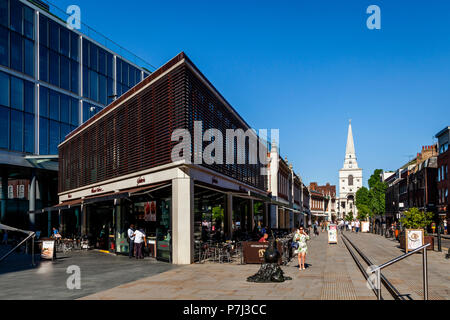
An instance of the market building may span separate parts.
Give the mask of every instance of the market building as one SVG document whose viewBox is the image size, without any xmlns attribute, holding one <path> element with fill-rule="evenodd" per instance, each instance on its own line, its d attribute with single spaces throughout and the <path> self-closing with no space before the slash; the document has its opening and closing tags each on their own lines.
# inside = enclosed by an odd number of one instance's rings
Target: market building
<svg viewBox="0 0 450 320">
<path fill-rule="evenodd" d="M 26 229 L 41 230 L 44 236 L 50 232 L 51 226 L 59 225 L 59 217 L 54 214 L 39 214 L 34 212 L 58 203 L 58 144 L 73 130 L 149 75 L 151 66 L 93 30 L 87 29 L 98 41 L 77 30 L 69 29 L 64 19 L 59 18 L 57 13 L 45 3 L 40 1 L 10 0 L 0 0 L 0 200 L 0 222 Z"/>
<path fill-rule="evenodd" d="M 117 253 L 127 253 L 129 249 L 125 233 L 131 222 L 143 228 L 153 245 L 156 258 L 176 264 L 191 264 L 195 259 L 196 245 L 209 239 L 225 240 L 243 238 L 259 226 L 269 224 L 268 205 L 272 200 L 267 190 L 267 177 L 264 173 L 266 168 L 260 161 L 251 165 L 248 159 L 252 129 L 246 122 L 215 88 L 184 53 L 180 53 L 145 79 L 71 133 L 59 146 L 59 204 L 51 209 L 60 212 L 63 228 L 79 228 L 73 231 L 90 237 L 97 247 Z M 207 131 L 214 128 L 225 134 L 227 129 L 242 130 L 249 133 L 247 137 L 249 143 L 240 144 L 233 138 L 218 143 L 226 148 L 231 142 L 234 158 L 243 151 L 247 161 L 243 164 L 196 162 L 197 157 L 203 153 L 195 143 L 198 133 L 204 138 Z M 194 141 L 185 141 L 178 136 L 172 136 L 178 129 L 186 129 Z M 173 161 L 174 153 L 181 140 L 187 148 L 180 153 L 175 152 L 176 156 L 182 155 L 181 159 Z M 255 136 L 258 150 L 267 156 L 264 142 Z M 197 122 L 203 123 L 199 132 L 196 126 Z M 287 188 L 284 195 L 290 195 Z"/>
</svg>

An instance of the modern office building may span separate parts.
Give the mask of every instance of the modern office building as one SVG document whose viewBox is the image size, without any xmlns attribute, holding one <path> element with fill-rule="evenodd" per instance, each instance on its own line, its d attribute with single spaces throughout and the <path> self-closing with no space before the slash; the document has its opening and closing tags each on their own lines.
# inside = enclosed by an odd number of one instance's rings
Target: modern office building
<svg viewBox="0 0 450 320">
<path fill-rule="evenodd" d="M 53 224 L 57 224 L 57 216 L 32 214 L 29 216 L 25 213 L 58 204 L 57 192 L 58 144 L 71 132 L 150 74 L 149 67 L 143 63 L 135 64 L 125 57 L 124 49 L 120 55 L 80 32 L 68 28 L 64 20 L 57 17 L 46 4 L 39 1 L 0 0 L 0 163 L 1 193 L 0 222 L 24 228 L 34 228 L 36 224 L 39 230 L 46 231 Z"/>
</svg>

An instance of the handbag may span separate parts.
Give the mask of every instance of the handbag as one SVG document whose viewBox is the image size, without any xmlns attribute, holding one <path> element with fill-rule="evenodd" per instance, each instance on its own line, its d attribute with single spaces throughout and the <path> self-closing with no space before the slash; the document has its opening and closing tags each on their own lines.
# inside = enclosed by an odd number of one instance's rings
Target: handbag
<svg viewBox="0 0 450 320">
<path fill-rule="evenodd" d="M 295 249 L 298 249 L 299 245 L 299 243 L 294 241 L 293 243 L 292 241 L 291 247 Z"/>
</svg>

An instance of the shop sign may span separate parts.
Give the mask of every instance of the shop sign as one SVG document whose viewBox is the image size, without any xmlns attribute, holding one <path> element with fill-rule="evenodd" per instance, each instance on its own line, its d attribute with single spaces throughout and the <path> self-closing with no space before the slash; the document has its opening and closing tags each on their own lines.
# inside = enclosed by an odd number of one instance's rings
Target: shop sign
<svg viewBox="0 0 450 320">
<path fill-rule="evenodd" d="M 370 226 L 370 222 L 366 221 L 362 221 L 361 224 L 361 232 L 365 233 L 369 232 Z"/>
<path fill-rule="evenodd" d="M 44 240 L 43 242 L 42 240 L 41 256 L 43 259 L 52 260 L 53 260 L 55 252 L 55 241 L 53 240 Z"/>
<path fill-rule="evenodd" d="M 243 242 L 243 249 L 244 263 L 249 264 L 259 264 L 264 263 L 264 254 L 269 245 L 269 243 L 268 242 L 264 243 L 258 242 Z M 280 253 L 280 258 L 279 263 L 281 263 L 282 247 L 280 242 L 277 242 L 277 248 Z"/>
<path fill-rule="evenodd" d="M 104 190 L 100 187 L 94 187 L 91 189 L 91 193 L 96 193 L 101 192 Z"/>
<path fill-rule="evenodd" d="M 331 244 L 337 244 L 337 225 L 335 224 L 331 224 L 329 225 L 328 236 L 328 243 Z"/>
<path fill-rule="evenodd" d="M 424 245 L 424 230 L 422 229 L 407 229 L 406 232 L 406 253 L 410 251 L 412 251 Z"/>
<path fill-rule="evenodd" d="M 137 179 L 137 183 L 138 185 L 146 182 L 145 177 L 140 177 Z"/>
</svg>

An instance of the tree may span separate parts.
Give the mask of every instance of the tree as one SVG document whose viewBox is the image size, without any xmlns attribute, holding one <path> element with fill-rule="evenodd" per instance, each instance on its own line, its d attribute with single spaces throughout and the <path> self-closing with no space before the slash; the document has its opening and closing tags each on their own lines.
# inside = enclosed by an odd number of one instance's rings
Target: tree
<svg viewBox="0 0 450 320">
<path fill-rule="evenodd" d="M 357 206 L 358 211 L 361 211 L 365 209 L 369 209 L 371 205 L 371 196 L 370 192 L 366 187 L 362 187 L 356 192 L 355 203 L 356 208 Z"/>
<path fill-rule="evenodd" d="M 414 207 L 404 212 L 404 217 L 400 219 L 401 222 L 404 227 L 408 229 L 424 229 L 425 233 L 426 233 L 428 227 L 432 221 L 433 217 L 433 213 L 429 212 L 422 212 L 417 208 Z"/>
<path fill-rule="evenodd" d="M 366 205 L 360 205 L 360 207 L 358 209 L 358 217 L 357 215 L 358 220 L 363 220 L 363 221 L 367 220 L 367 218 L 371 216 L 371 212 L 368 206 Z"/>
<path fill-rule="evenodd" d="M 385 194 L 387 187 L 386 183 L 381 181 L 380 176 L 383 170 L 377 168 L 368 180 L 369 189 L 363 187 L 357 191 L 355 200 L 355 204 L 358 210 L 361 214 L 361 216 L 371 217 L 374 215 L 380 215 L 385 213 Z"/>
<path fill-rule="evenodd" d="M 353 219 L 353 211 L 352 213 L 351 211 L 347 213 L 345 217 L 345 220 L 349 222 L 351 222 Z"/>
</svg>

